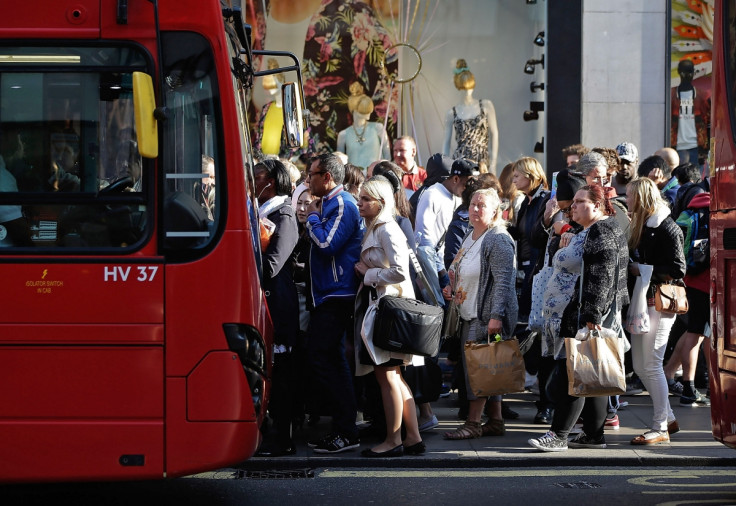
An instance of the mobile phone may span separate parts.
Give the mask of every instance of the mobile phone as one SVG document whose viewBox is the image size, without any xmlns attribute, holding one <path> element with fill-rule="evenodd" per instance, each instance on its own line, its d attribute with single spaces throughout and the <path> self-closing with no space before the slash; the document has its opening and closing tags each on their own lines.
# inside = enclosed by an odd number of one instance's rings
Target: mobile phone
<svg viewBox="0 0 736 506">
<path fill-rule="evenodd" d="M 551 194 L 551 198 L 555 198 L 556 197 L 557 185 L 557 176 L 559 172 L 554 172 L 552 175 Z"/>
</svg>

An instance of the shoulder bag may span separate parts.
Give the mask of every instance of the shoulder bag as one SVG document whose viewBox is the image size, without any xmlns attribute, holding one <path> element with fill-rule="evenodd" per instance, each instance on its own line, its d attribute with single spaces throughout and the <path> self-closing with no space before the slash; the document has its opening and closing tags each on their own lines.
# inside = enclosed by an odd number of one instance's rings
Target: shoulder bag
<svg viewBox="0 0 736 506">
<path fill-rule="evenodd" d="M 657 312 L 668 314 L 683 314 L 688 312 L 688 302 L 685 287 L 679 282 L 671 282 L 657 285 L 655 292 L 655 308 Z"/>
<path fill-rule="evenodd" d="M 437 306 L 431 305 L 409 298 L 386 295 L 378 300 L 373 332 L 373 341 L 376 346 L 388 351 L 430 357 L 437 355 L 439 351 L 443 317 L 443 309 Z"/>
<path fill-rule="evenodd" d="M 385 295 L 378 300 L 375 318 L 373 334 L 373 342 L 377 347 L 388 351 L 430 357 L 437 355 L 439 350 L 444 313 L 443 309 L 437 305 L 429 304 L 410 298 Z M 424 274 L 413 252 L 409 248 L 409 254 L 416 272 L 418 279 L 423 278 Z M 375 301 L 376 292 L 372 290 L 372 295 Z"/>
</svg>

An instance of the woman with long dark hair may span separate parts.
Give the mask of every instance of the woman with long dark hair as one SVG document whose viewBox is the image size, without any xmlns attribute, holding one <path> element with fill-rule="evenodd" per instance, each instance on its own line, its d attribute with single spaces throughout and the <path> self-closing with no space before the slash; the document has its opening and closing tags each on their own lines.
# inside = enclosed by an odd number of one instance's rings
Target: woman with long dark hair
<svg viewBox="0 0 736 506">
<path fill-rule="evenodd" d="M 291 204 L 291 182 L 288 171 L 279 160 L 267 159 L 257 164 L 254 169 L 256 194 L 260 202 L 259 215 L 267 219 L 275 225 L 268 243 L 262 253 L 263 275 L 263 286 L 274 327 L 274 361 L 271 397 L 269 412 L 274 422 L 275 436 L 267 439 L 256 455 L 270 457 L 294 454 L 296 450 L 291 437 L 293 413 L 293 394 L 295 387 L 294 368 L 292 350 L 296 344 L 299 327 L 299 308 L 296 287 L 293 280 L 292 255 L 298 240 L 297 220 Z"/>
</svg>

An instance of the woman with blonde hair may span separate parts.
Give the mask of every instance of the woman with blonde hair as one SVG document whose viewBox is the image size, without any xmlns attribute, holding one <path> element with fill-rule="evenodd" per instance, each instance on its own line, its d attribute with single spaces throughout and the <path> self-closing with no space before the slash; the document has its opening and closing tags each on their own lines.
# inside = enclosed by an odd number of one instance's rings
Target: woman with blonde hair
<svg viewBox="0 0 736 506">
<path fill-rule="evenodd" d="M 501 188 L 501 192 L 499 195 L 505 205 L 504 218 L 511 224 L 515 223 L 516 216 L 524 198 L 524 194 L 517 189 L 513 182 L 513 163 L 508 163 L 502 170 L 498 177 Z"/>
<path fill-rule="evenodd" d="M 355 327 L 356 375 L 366 375 L 373 369 L 380 388 L 386 423 L 386 437 L 382 443 L 361 453 L 366 457 L 396 457 L 404 455 L 421 455 L 426 449 L 419 433 L 414 399 L 408 386 L 401 375 L 400 366 L 412 362 L 413 355 L 389 352 L 370 353 L 362 339 L 361 332 L 367 307 L 385 295 L 414 298 L 414 292 L 409 274 L 409 252 L 406 239 L 395 219 L 394 191 L 390 182 L 384 176 L 375 176 L 364 183 L 360 191 L 358 202 L 359 211 L 366 224 L 366 231 L 363 238 L 360 259 L 354 269 L 362 281 L 356 298 Z M 401 435 L 402 419 L 406 430 L 406 437 L 402 444 Z"/>
<path fill-rule="evenodd" d="M 669 207 L 655 183 L 650 178 L 641 178 L 628 183 L 626 193 L 627 204 L 631 217 L 629 248 L 632 261 L 629 265 L 629 275 L 640 276 L 639 264 L 652 265 L 651 281 L 646 293 L 647 301 L 653 301 L 658 284 L 683 279 L 686 269 L 683 245 L 683 234 L 670 215 Z M 680 430 L 670 405 L 668 387 L 663 368 L 664 353 L 676 315 L 657 312 L 653 302 L 647 306 L 651 330 L 643 335 L 631 334 L 633 368 L 650 394 L 653 406 L 652 429 L 630 441 L 636 445 L 650 445 L 669 442 L 669 434 Z"/>
<path fill-rule="evenodd" d="M 462 322 L 460 332 L 461 350 L 467 341 L 485 341 L 488 336 L 500 335 L 504 339 L 511 339 L 516 324 L 518 308 L 515 291 L 516 270 L 514 266 L 515 249 L 513 241 L 507 231 L 500 199 L 494 188 L 479 189 L 473 194 L 469 207 L 469 220 L 472 228 L 467 235 L 450 268 L 451 284 L 443 289 L 443 297 L 449 301 L 454 295 Z M 481 426 L 481 418 L 487 399 L 475 396 L 469 384 L 464 354 L 461 352 L 467 396 L 469 403 L 467 421 L 454 431 L 445 433 L 444 438 L 453 440 L 477 438 L 481 436 L 501 436 L 505 434 L 500 395 L 490 397 L 489 420 Z"/>
<path fill-rule="evenodd" d="M 512 182 L 524 196 L 513 226 L 509 228 L 511 235 L 517 242 L 517 268 L 521 279 L 519 283 L 519 322 L 527 322 L 531 308 L 532 280 L 534 275 L 541 267 L 536 265 L 542 260 L 548 237 L 541 225 L 548 200 L 550 199 L 545 172 L 538 160 L 531 157 L 523 157 L 512 164 Z M 552 420 L 553 401 L 549 399 L 543 386 L 546 382 L 554 366 L 554 361 L 541 355 L 541 344 L 536 340 L 525 356 L 527 372 L 532 375 L 537 374 L 540 396 L 537 406 L 538 410 L 533 423 L 542 424 L 549 424 Z"/>
</svg>

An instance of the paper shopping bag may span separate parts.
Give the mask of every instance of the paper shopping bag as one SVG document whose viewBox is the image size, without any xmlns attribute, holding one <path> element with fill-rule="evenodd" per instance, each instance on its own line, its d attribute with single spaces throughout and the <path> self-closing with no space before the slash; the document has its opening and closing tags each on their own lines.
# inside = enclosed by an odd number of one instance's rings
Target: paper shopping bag
<svg viewBox="0 0 736 506">
<path fill-rule="evenodd" d="M 515 339 L 495 342 L 476 342 L 466 343 L 464 351 L 465 355 L 467 372 L 472 392 L 477 397 L 481 397 L 524 391 L 525 371 L 524 360 L 519 348 L 519 342 Z"/>
<path fill-rule="evenodd" d="M 626 390 L 624 367 L 624 347 L 623 338 L 615 337 L 590 337 L 590 331 L 586 340 L 580 340 L 573 338 L 565 338 L 565 343 L 567 354 L 568 394 L 572 396 L 583 397 L 617 395 L 624 394 Z"/>
</svg>

